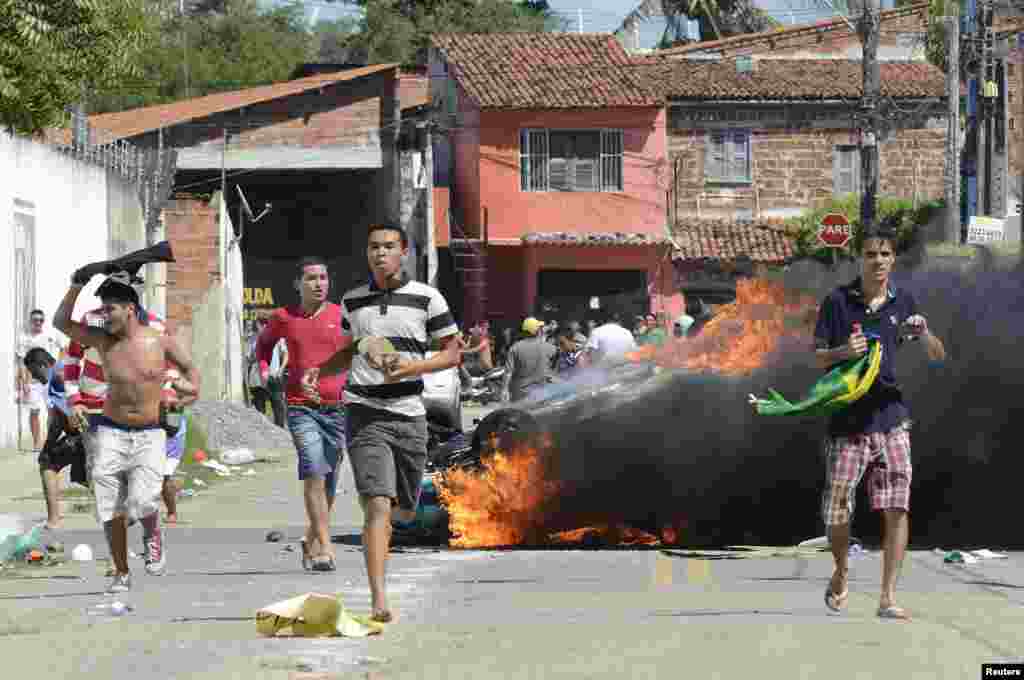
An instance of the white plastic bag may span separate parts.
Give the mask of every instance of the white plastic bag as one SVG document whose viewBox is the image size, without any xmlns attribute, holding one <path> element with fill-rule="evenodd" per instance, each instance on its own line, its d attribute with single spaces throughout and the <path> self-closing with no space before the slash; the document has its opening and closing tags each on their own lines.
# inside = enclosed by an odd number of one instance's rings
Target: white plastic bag
<svg viewBox="0 0 1024 680">
<path fill-rule="evenodd" d="M 256 456 L 249 448 L 238 448 L 225 451 L 220 455 L 220 459 L 223 464 L 230 465 L 239 465 L 250 464 L 256 462 Z"/>
</svg>

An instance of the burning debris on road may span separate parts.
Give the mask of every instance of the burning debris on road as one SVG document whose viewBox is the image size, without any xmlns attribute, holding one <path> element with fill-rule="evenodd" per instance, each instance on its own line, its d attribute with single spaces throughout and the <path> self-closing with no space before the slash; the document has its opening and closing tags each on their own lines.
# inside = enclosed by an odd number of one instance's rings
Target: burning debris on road
<svg viewBox="0 0 1024 680">
<path fill-rule="evenodd" d="M 563 512 L 565 496 L 577 492 L 581 480 L 571 484 L 559 476 L 557 457 L 570 453 L 553 441 L 553 428 L 539 437 L 521 438 L 483 458 L 481 470 L 455 469 L 443 476 L 437 492 L 449 515 L 450 546 L 463 548 L 566 545 L 675 545 L 685 522 L 678 516 L 652 527 L 638 528 L 615 514 L 614 503 L 602 512 L 590 512 L 577 517 Z M 635 362 L 650 363 L 665 368 L 728 375 L 745 375 L 764 365 L 786 337 L 809 345 L 810 331 L 807 323 L 813 324 L 814 299 L 787 295 L 781 284 L 752 279 L 738 284 L 736 303 L 725 306 L 697 339 L 673 342 L 656 351 L 638 352 L 630 358 Z M 571 453 L 586 457 L 586 450 Z"/>
<path fill-rule="evenodd" d="M 542 445 L 501 444 L 502 456 L 489 459 L 477 470 L 448 470 L 439 476 L 453 547 L 625 544 L 635 539 L 617 528 L 643 532 L 664 542 L 701 547 L 743 544 L 784 545 L 824 533 L 818 508 L 824 479 L 822 448 L 826 420 L 807 416 L 768 418 L 756 416 L 746 398 L 771 388 L 799 395 L 821 376 L 810 351 L 817 304 L 836 285 L 849 282 L 859 274 L 854 265 L 831 270 L 813 263 L 798 263 L 778 283 L 760 280 L 739 284 L 736 304 L 723 307 L 697 338 L 672 342 L 613 374 L 552 386 L 542 398 L 501 410 L 551 437 Z M 1024 384 L 1024 356 L 1018 348 L 1024 333 L 1024 265 L 995 264 L 982 253 L 968 266 L 931 261 L 894 272 L 894 283 L 911 291 L 930 327 L 947 345 L 945 364 L 932 365 L 919 347 L 903 348 L 897 369 L 914 421 L 912 544 L 1020 546 L 1022 537 L 1005 511 L 1005 499 L 1016 497 L 1024 465 L 1017 446 L 1024 433 L 1017 411 L 1019 385 Z M 879 522 L 859 490 L 852 531 L 872 543 L 879 538 Z M 678 529 L 673 541 L 660 536 L 665 525 Z"/>
</svg>

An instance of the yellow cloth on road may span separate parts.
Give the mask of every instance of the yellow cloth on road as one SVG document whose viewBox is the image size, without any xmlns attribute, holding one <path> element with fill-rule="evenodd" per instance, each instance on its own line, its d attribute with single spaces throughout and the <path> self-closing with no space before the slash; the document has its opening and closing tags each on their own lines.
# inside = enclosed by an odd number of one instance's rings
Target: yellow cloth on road
<svg viewBox="0 0 1024 680">
<path fill-rule="evenodd" d="M 365 637 L 383 632 L 385 625 L 364 616 L 358 616 L 348 613 L 344 607 L 340 595 L 330 595 L 315 593 L 309 593 L 266 606 L 256 613 L 257 630 L 260 635 L 271 637 L 282 635 L 298 637 Z"/>
</svg>

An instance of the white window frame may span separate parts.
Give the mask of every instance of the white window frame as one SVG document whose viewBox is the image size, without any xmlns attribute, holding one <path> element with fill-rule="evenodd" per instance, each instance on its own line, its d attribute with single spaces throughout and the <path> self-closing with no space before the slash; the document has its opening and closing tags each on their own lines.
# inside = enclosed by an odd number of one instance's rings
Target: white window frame
<svg viewBox="0 0 1024 680">
<path fill-rule="evenodd" d="M 704 179 L 707 184 L 752 184 L 752 131 L 748 129 L 734 128 L 724 128 L 720 130 L 707 131 L 705 141 Z M 742 148 L 742 165 L 736 162 L 740 157 L 737 153 L 737 148 Z M 720 153 L 722 160 L 717 163 L 718 169 L 713 158 Z M 715 139 L 719 137 L 723 138 L 720 145 Z M 743 166 L 737 170 L 738 164 Z M 720 151 L 715 150 L 720 146 Z"/>
<path fill-rule="evenodd" d="M 520 192 L 596 193 L 615 193 L 624 191 L 624 137 L 623 130 L 610 128 L 524 128 L 520 130 Z M 595 169 L 596 176 L 595 189 L 578 191 L 574 189 L 564 192 L 552 189 L 550 180 L 551 174 L 550 133 L 594 133 L 600 133 L 599 152 Z M 543 164 L 543 177 L 536 177 L 533 171 L 534 165 L 539 162 Z M 544 147 L 539 150 L 535 147 Z"/>
<path fill-rule="evenodd" d="M 840 196 L 855 194 L 859 194 L 861 190 L 860 153 L 859 148 L 854 145 L 838 145 L 833 148 L 833 196 Z M 850 171 L 852 178 L 849 186 L 845 186 L 841 175 L 845 172 L 842 167 L 843 156 L 852 156 L 852 167 Z"/>
</svg>

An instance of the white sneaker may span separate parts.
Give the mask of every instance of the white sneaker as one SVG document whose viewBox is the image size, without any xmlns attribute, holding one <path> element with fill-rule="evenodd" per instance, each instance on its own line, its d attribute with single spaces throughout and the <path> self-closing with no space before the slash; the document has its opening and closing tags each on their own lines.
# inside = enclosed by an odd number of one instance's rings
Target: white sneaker
<svg viewBox="0 0 1024 680">
<path fill-rule="evenodd" d="M 110 594 L 126 592 L 131 589 L 131 578 L 130 573 L 116 574 L 114 575 L 111 583 L 106 592 Z"/>
</svg>

